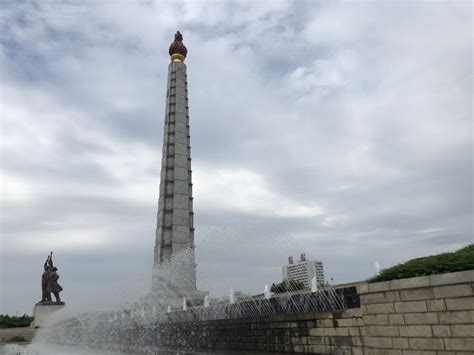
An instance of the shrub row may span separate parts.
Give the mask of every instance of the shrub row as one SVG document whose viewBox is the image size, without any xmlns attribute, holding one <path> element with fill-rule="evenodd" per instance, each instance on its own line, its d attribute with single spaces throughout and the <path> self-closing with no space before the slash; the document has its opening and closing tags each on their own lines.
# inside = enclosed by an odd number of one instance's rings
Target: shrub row
<svg viewBox="0 0 474 355">
<path fill-rule="evenodd" d="M 368 280 L 368 282 L 373 282 L 388 281 L 398 279 L 454 272 L 474 269 L 474 243 L 467 246 L 454 252 L 413 259 L 408 261 L 383 270 L 377 275 Z"/>
</svg>

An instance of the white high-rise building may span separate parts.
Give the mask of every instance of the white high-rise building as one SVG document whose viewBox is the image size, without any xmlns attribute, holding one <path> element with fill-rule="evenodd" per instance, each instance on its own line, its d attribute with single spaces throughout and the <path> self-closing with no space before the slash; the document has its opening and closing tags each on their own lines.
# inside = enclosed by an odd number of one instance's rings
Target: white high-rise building
<svg viewBox="0 0 474 355">
<path fill-rule="evenodd" d="M 303 252 L 299 261 L 295 263 L 293 262 L 293 258 L 291 255 L 288 259 L 290 264 L 283 266 L 282 270 L 283 276 L 283 280 L 293 281 L 298 281 L 304 284 L 305 287 L 311 287 L 312 280 L 315 275 L 318 285 L 324 285 L 325 281 L 323 264 L 321 261 L 313 260 L 306 260 L 305 254 Z"/>
</svg>

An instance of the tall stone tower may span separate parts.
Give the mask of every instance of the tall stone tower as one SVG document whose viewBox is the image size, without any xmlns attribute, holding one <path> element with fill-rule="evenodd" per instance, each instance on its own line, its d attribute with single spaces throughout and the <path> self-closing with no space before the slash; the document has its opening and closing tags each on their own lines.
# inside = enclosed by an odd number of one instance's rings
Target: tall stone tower
<svg viewBox="0 0 474 355">
<path fill-rule="evenodd" d="M 171 61 L 168 67 L 167 91 L 160 184 L 153 272 L 152 291 L 163 298 L 183 298 L 192 299 L 205 294 L 196 290 L 196 273 L 194 235 L 191 157 L 186 65 L 184 63 L 187 54 L 187 50 L 182 41 L 182 36 L 178 30 L 169 50 Z"/>
</svg>

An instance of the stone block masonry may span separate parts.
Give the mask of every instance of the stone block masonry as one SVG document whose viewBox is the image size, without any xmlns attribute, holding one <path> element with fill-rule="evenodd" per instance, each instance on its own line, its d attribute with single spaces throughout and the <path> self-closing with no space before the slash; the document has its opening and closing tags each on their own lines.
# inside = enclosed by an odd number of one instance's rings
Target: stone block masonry
<svg viewBox="0 0 474 355">
<path fill-rule="evenodd" d="M 363 353 L 363 342 L 359 330 L 361 319 L 360 308 L 339 313 L 326 313 L 299 315 L 290 315 L 271 317 L 263 319 L 259 318 L 215 321 L 207 321 L 182 324 L 175 324 L 162 328 L 158 332 L 158 337 L 162 346 L 173 348 L 177 339 L 186 339 L 184 346 L 188 349 L 227 350 L 238 350 L 253 353 L 263 351 L 267 352 L 304 353 L 331 353 L 335 352 L 352 353 Z"/>
<path fill-rule="evenodd" d="M 474 354 L 474 294 L 473 290 L 474 280 L 474 270 L 455 273 L 429 276 L 369 284 L 362 284 L 358 286 L 362 311 L 362 319 L 366 333 L 364 340 L 364 354 L 380 354 L 383 348 L 385 353 L 396 354 Z"/>
</svg>

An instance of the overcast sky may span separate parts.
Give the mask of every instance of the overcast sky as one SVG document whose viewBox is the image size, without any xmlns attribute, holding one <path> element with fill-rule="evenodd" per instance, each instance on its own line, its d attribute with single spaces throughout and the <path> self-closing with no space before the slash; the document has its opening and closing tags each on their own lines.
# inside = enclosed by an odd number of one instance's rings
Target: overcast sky
<svg viewBox="0 0 474 355">
<path fill-rule="evenodd" d="M 290 254 L 298 258 L 301 252 L 324 263 L 326 276 L 338 283 L 362 280 L 373 275 L 376 259 L 384 268 L 408 259 L 456 249 L 472 241 L 472 16 L 472 2 L 425 1 L 415 2 L 219 1 L 3 1 L 1 17 L 1 233 L 1 312 L 29 312 L 41 296 L 40 280 L 44 258 L 53 249 L 67 306 L 87 305 L 130 297 L 149 288 L 154 247 L 169 46 L 176 30 L 182 31 L 187 52 L 198 276 L 198 286 L 218 297 L 230 289 L 261 293 L 266 285 L 281 280 L 281 269 Z"/>
</svg>

